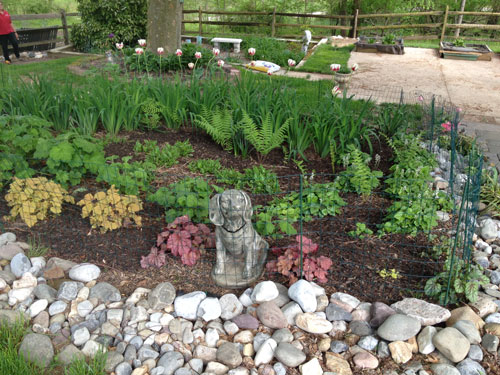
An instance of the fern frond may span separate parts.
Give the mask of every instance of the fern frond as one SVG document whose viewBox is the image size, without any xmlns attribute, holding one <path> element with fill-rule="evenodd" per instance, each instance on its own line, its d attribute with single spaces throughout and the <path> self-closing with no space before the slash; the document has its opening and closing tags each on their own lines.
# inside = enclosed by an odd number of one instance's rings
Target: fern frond
<svg viewBox="0 0 500 375">
<path fill-rule="evenodd" d="M 215 110 L 211 110 L 205 106 L 202 106 L 201 110 L 201 114 L 195 117 L 195 124 L 207 132 L 215 142 L 222 146 L 225 150 L 230 151 L 233 149 L 232 139 L 233 129 L 233 120 L 231 110 L 216 108 Z"/>
<path fill-rule="evenodd" d="M 248 140 L 259 154 L 266 156 L 272 150 L 281 146 L 285 139 L 286 133 L 291 119 L 287 119 L 283 124 L 273 124 L 270 112 L 264 117 L 261 118 L 261 125 L 259 128 L 257 125 L 245 111 L 241 123 L 244 133 Z"/>
</svg>

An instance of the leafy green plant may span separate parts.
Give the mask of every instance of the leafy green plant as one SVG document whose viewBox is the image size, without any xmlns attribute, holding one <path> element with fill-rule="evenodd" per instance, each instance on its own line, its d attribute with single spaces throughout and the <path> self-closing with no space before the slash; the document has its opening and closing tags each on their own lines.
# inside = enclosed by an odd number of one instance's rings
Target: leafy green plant
<svg viewBox="0 0 500 375">
<path fill-rule="evenodd" d="M 486 204 L 488 209 L 496 216 L 500 216 L 500 187 L 499 174 L 496 168 L 492 167 L 484 170 L 482 176 L 482 183 L 480 195 L 481 201 Z"/>
<path fill-rule="evenodd" d="M 200 178 L 185 178 L 177 182 L 171 184 L 167 187 L 161 187 L 153 194 L 148 195 L 147 200 L 156 203 L 165 208 L 165 221 L 172 222 L 178 217 L 186 215 L 190 217 L 193 222 L 199 223 L 208 220 L 209 201 L 211 196 L 214 192 L 222 192 L 221 189 L 214 185 L 211 185 L 206 181 Z"/>
<path fill-rule="evenodd" d="M 199 159 L 191 161 L 188 165 L 188 169 L 192 172 L 198 172 L 203 174 L 207 174 L 214 175 L 223 169 L 222 165 L 218 159 Z"/>
<path fill-rule="evenodd" d="M 168 168 L 177 163 L 179 158 L 184 157 L 191 156 L 194 151 L 189 141 L 189 140 L 176 142 L 174 145 L 164 144 L 161 148 L 157 146 L 157 141 L 151 141 L 147 140 L 142 143 L 138 140 L 133 148 L 136 153 L 144 153 L 145 155 L 146 162 L 153 164 L 158 168 L 163 167 Z"/>
<path fill-rule="evenodd" d="M 383 37 L 383 44 L 395 44 L 395 35 L 393 34 L 388 34 Z"/>
<path fill-rule="evenodd" d="M 465 40 L 461 38 L 456 38 L 453 43 L 455 45 L 453 46 L 460 47 L 465 47 L 466 45 Z"/>
<path fill-rule="evenodd" d="M 190 220 L 189 216 L 185 215 L 177 218 L 159 233 L 157 237 L 156 244 L 151 250 L 150 255 L 141 257 L 141 268 L 148 268 L 152 266 L 161 267 L 166 263 L 165 252 L 169 251 L 175 256 L 180 256 L 182 264 L 190 266 L 195 265 L 201 256 L 202 251 L 215 247 L 215 234 L 204 224 L 193 224 Z"/>
<path fill-rule="evenodd" d="M 379 114 L 375 118 L 377 127 L 380 133 L 389 138 L 394 137 L 397 133 L 401 132 L 405 132 L 408 127 L 409 123 L 409 111 L 405 107 L 401 105 L 396 105 L 390 104 L 388 105 L 381 105 Z"/>
<path fill-rule="evenodd" d="M 113 185 L 106 192 L 102 191 L 98 192 L 94 195 L 90 193 L 86 194 L 83 199 L 76 203 L 82 207 L 82 218 L 89 217 L 92 228 L 100 228 L 101 233 L 117 229 L 125 225 L 130 225 L 133 221 L 138 227 L 142 226 L 142 217 L 136 214 L 143 208 L 141 200 L 134 195 L 120 195 Z"/>
<path fill-rule="evenodd" d="M 364 153 L 354 146 L 350 145 L 347 148 L 349 152 L 346 156 L 347 160 L 347 166 L 346 170 L 340 173 L 336 180 L 342 190 L 355 192 L 366 196 L 370 194 L 372 190 L 379 186 L 380 182 L 379 180 L 383 174 L 381 171 L 372 171 L 367 164 L 370 160 L 370 156 Z"/>
<path fill-rule="evenodd" d="M 239 180 L 235 185 L 236 188 L 240 189 L 244 188 L 243 185 L 253 193 L 260 194 L 274 194 L 280 191 L 277 175 L 273 172 L 260 165 L 245 169 L 245 172 L 242 179 Z"/>
<path fill-rule="evenodd" d="M 86 173 L 97 173 L 100 166 L 104 164 L 104 153 L 102 145 L 93 138 L 70 132 L 59 135 L 55 138 L 49 139 L 39 139 L 38 141 L 34 158 L 41 159 L 46 161 L 46 171 L 54 176 L 55 180 L 63 186 L 78 184 Z"/>
<path fill-rule="evenodd" d="M 147 191 L 150 184 L 154 177 L 155 165 L 149 162 L 136 162 L 128 163 L 131 159 L 130 155 L 122 158 L 120 162 L 105 163 L 99 167 L 96 180 L 99 182 L 103 181 L 115 186 L 120 192 L 129 195 L 138 195 L 140 191 Z M 116 157 L 112 157 L 107 160 L 112 161 Z"/>
<path fill-rule="evenodd" d="M 37 238 L 33 236 L 30 236 L 27 242 L 29 246 L 29 248 L 26 253 L 26 254 L 28 258 L 37 257 L 44 257 L 48 253 L 49 249 L 48 247 L 43 245 L 39 237 Z"/>
<path fill-rule="evenodd" d="M 11 207 L 9 218 L 15 219 L 18 216 L 30 227 L 34 226 L 39 220 L 44 220 L 49 214 L 60 215 L 63 203 L 74 203 L 73 197 L 64 189 L 60 185 L 48 180 L 44 177 L 21 179 L 14 177 L 14 181 L 10 185 L 9 190 L 5 197 L 8 206 Z"/>
<path fill-rule="evenodd" d="M 234 187 L 243 186 L 244 180 L 244 174 L 232 168 L 222 168 L 216 175 L 216 180 L 218 184 L 229 185 Z"/>
<path fill-rule="evenodd" d="M 399 271 L 398 271 L 395 269 L 386 270 L 388 269 L 383 269 L 377 272 L 379 273 L 380 277 L 385 278 L 389 277 L 393 279 L 397 279 L 401 277 Z"/>
<path fill-rule="evenodd" d="M 150 130 L 157 129 L 159 125 L 161 110 L 161 105 L 155 100 L 151 98 L 147 98 L 141 106 L 141 110 L 143 115 L 141 120 L 145 127 Z"/>
<path fill-rule="evenodd" d="M 372 235 L 373 233 L 374 232 L 370 229 L 368 227 L 365 223 L 358 223 L 360 222 L 356 223 L 356 230 L 348 232 L 348 233 L 350 236 L 359 238 L 363 239 L 365 236 L 366 235 Z"/>
<path fill-rule="evenodd" d="M 180 78 L 176 78 L 173 82 L 161 80 L 154 80 L 147 84 L 151 96 L 158 104 L 162 118 L 168 128 L 177 129 L 187 122 L 189 117 L 188 113 L 187 86 L 183 84 Z"/>
</svg>

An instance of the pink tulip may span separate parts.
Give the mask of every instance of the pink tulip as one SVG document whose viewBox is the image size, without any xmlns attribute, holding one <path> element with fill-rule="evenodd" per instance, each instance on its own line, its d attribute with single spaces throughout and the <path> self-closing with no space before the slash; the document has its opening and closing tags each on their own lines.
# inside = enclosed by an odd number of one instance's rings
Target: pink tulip
<svg viewBox="0 0 500 375">
<path fill-rule="evenodd" d="M 218 56 L 220 54 L 220 50 L 216 48 L 214 48 L 212 52 L 213 52 L 214 56 Z"/>
<path fill-rule="evenodd" d="M 181 49 L 177 49 L 175 53 L 178 57 L 182 56 L 183 53 Z"/>
<path fill-rule="evenodd" d="M 444 131 L 448 132 L 451 131 L 451 127 L 452 127 L 451 123 L 449 121 L 447 122 L 441 124 L 441 125 Z"/>
<path fill-rule="evenodd" d="M 351 68 L 352 71 L 354 72 L 358 70 L 358 64 L 354 64 Z"/>
<path fill-rule="evenodd" d="M 116 47 L 118 50 L 122 50 L 124 46 L 124 45 L 121 41 L 120 43 L 116 43 Z"/>
<path fill-rule="evenodd" d="M 421 94 L 418 98 L 419 103 L 420 102 L 423 102 L 424 100 L 424 98 Z"/>
<path fill-rule="evenodd" d="M 464 110 L 460 107 L 458 107 L 457 106 L 456 111 L 460 113 L 461 112 Z"/>
<path fill-rule="evenodd" d="M 141 47 L 145 47 L 146 45 L 146 40 L 144 39 L 140 39 L 139 38 L 138 43 Z"/>
<path fill-rule="evenodd" d="M 255 48 L 250 48 L 248 49 L 248 53 L 250 56 L 254 56 L 256 52 Z"/>
<path fill-rule="evenodd" d="M 142 48 L 137 48 L 136 47 L 135 52 L 137 55 L 142 55 L 144 53 L 144 49 Z"/>
<path fill-rule="evenodd" d="M 217 64 L 219 67 L 223 67 L 224 65 L 224 61 L 222 60 L 218 60 Z"/>
<path fill-rule="evenodd" d="M 337 95 L 341 94 L 342 91 L 341 90 L 339 87 L 340 86 L 334 86 L 334 88 L 332 90 L 332 94 L 333 96 L 337 96 Z"/>
<path fill-rule="evenodd" d="M 341 66 L 340 64 L 331 64 L 330 66 L 330 70 L 334 72 L 336 72 L 340 70 Z"/>
<path fill-rule="evenodd" d="M 188 62 L 188 67 L 189 69 L 193 69 L 195 65 L 194 63 L 190 62 L 189 64 Z"/>
<path fill-rule="evenodd" d="M 202 56 L 201 52 L 196 52 L 194 56 L 195 56 L 196 59 L 201 59 L 202 57 Z"/>
<path fill-rule="evenodd" d="M 288 66 L 293 67 L 296 65 L 296 61 L 292 59 L 288 59 Z"/>
<path fill-rule="evenodd" d="M 157 50 L 157 52 L 159 55 L 163 55 L 164 53 L 164 48 L 160 47 L 158 47 Z"/>
</svg>

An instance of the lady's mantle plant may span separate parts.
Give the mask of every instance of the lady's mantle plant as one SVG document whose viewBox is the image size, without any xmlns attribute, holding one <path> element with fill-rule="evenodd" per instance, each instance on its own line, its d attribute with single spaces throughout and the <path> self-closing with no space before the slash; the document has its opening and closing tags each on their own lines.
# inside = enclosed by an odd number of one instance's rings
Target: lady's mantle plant
<svg viewBox="0 0 500 375">
<path fill-rule="evenodd" d="M 214 248 L 215 244 L 215 236 L 205 224 L 193 224 L 188 216 L 185 215 L 177 218 L 165 228 L 157 237 L 156 246 L 152 247 L 150 254 L 141 258 L 141 268 L 148 268 L 152 266 L 159 267 L 163 266 L 166 261 L 166 251 L 170 251 L 175 256 L 179 256 L 183 264 L 191 266 L 195 265 L 201 256 L 201 251 L 208 248 Z"/>
</svg>

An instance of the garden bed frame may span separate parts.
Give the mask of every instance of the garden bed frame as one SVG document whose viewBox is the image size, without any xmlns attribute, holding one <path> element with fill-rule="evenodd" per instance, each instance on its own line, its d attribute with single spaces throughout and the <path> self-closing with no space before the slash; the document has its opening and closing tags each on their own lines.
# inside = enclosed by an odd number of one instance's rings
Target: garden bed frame
<svg viewBox="0 0 500 375">
<path fill-rule="evenodd" d="M 365 37 L 360 37 L 360 39 L 355 45 L 356 47 L 355 52 L 378 53 L 382 53 L 398 55 L 404 55 L 404 45 L 402 39 L 396 40 L 396 44 L 384 44 L 381 42 L 381 38 L 374 38 L 378 41 L 374 43 L 368 43 L 368 39 Z"/>
<path fill-rule="evenodd" d="M 454 43 L 446 42 L 441 42 L 439 51 L 441 56 L 446 59 L 455 59 L 475 61 L 491 61 L 494 53 L 487 45 L 483 44 L 468 44 L 464 47 L 457 47 L 452 44 Z"/>
</svg>

